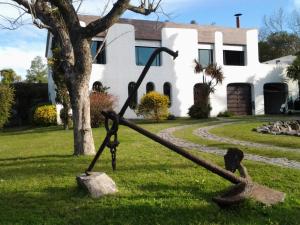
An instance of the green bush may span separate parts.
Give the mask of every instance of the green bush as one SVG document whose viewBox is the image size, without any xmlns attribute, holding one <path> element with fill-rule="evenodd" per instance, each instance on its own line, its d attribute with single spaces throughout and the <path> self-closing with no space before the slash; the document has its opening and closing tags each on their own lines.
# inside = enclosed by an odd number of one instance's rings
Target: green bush
<svg viewBox="0 0 300 225">
<path fill-rule="evenodd" d="M 230 117 L 234 116 L 234 113 L 226 110 L 226 111 L 222 112 L 218 112 L 220 113 L 216 116 L 219 117 Z"/>
<path fill-rule="evenodd" d="M 70 112 L 66 112 L 65 108 L 62 108 L 60 111 L 60 118 L 64 125 L 69 128 L 73 126 L 72 115 Z"/>
<path fill-rule="evenodd" d="M 113 110 L 114 107 L 116 102 L 116 98 L 113 96 L 107 93 L 99 92 L 92 92 L 90 95 L 90 108 L 91 126 L 92 128 L 96 128 L 100 126 L 100 124 L 104 122 L 104 117 L 101 113 L 101 111 L 108 111 Z"/>
<path fill-rule="evenodd" d="M 37 107 L 34 113 L 34 122 L 36 125 L 45 126 L 56 125 L 57 123 L 57 118 L 56 107 L 53 105 L 43 105 L 45 106 L 41 106 Z"/>
<path fill-rule="evenodd" d="M 169 112 L 169 108 L 168 110 L 169 103 L 169 99 L 168 97 L 157 92 L 153 91 L 148 93 L 142 97 L 141 102 L 138 106 L 137 111 L 137 115 L 141 115 L 149 119 L 154 119 L 157 121 L 168 118 Z"/>
<path fill-rule="evenodd" d="M 0 85 L 0 128 L 3 128 L 4 124 L 7 123 L 11 113 L 11 109 L 14 102 L 14 89 L 10 87 L 7 85 Z"/>
<path fill-rule="evenodd" d="M 211 110 L 212 109 L 210 105 L 211 104 L 196 104 L 195 106 L 195 104 L 189 108 L 189 110 L 188 114 L 191 118 L 200 119 L 204 118 L 208 118 Z"/>
</svg>

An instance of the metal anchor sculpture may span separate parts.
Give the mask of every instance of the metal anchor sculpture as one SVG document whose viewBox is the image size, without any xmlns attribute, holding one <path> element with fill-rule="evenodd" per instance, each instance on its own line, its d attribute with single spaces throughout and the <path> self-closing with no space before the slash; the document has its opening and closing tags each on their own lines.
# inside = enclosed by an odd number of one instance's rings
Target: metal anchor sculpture
<svg viewBox="0 0 300 225">
<path fill-rule="evenodd" d="M 173 144 L 127 120 L 123 117 L 134 95 L 137 91 L 145 77 L 157 55 L 162 52 L 165 52 L 174 57 L 174 61 L 178 57 L 178 53 L 164 47 L 162 47 L 155 50 L 151 56 L 137 81 L 134 89 L 130 96 L 129 96 L 118 114 L 112 111 L 108 112 L 101 112 L 105 117 L 105 126 L 107 133 L 97 153 L 85 173 L 88 175 L 94 168 L 95 164 L 106 147 L 108 147 L 112 155 L 112 167 L 114 171 L 116 168 L 116 154 L 119 143 L 117 135 L 119 124 L 130 128 L 175 152 L 187 159 L 201 166 L 227 180 L 234 184 L 223 196 L 212 198 L 216 203 L 222 207 L 238 203 L 247 198 L 252 198 L 267 205 L 275 204 L 284 201 L 285 194 L 276 190 L 252 182 L 250 177 L 247 172 L 246 168 L 241 163 L 244 155 L 241 150 L 232 148 L 228 150 L 227 154 L 224 157 L 226 170 L 217 165 L 191 154 L 191 153 Z M 237 176 L 233 173 L 238 170 L 241 176 Z M 109 120 L 113 121 L 110 127 L 109 125 Z"/>
</svg>

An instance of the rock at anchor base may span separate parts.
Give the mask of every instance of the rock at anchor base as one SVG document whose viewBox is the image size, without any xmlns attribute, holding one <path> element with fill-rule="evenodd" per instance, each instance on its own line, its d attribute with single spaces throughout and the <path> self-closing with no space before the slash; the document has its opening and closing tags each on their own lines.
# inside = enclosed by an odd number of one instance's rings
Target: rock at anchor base
<svg viewBox="0 0 300 225">
<path fill-rule="evenodd" d="M 109 176 L 104 173 L 100 172 L 92 172 L 88 174 L 90 175 L 83 174 L 79 176 L 76 177 L 77 182 L 78 186 L 83 188 L 87 190 L 88 191 L 92 198 L 99 198 L 103 196 L 116 193 L 118 191 L 115 183 Z"/>
</svg>

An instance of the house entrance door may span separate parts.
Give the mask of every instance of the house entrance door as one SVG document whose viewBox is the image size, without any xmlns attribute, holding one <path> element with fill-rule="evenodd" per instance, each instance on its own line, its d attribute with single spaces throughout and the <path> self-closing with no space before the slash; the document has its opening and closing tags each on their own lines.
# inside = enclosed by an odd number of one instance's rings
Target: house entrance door
<svg viewBox="0 0 300 225">
<path fill-rule="evenodd" d="M 264 86 L 264 104 L 265 114 L 280 114 L 280 109 L 281 105 L 285 103 L 288 93 L 288 88 L 287 84 L 283 83 L 266 83 Z"/>
<path fill-rule="evenodd" d="M 228 111 L 232 112 L 236 115 L 252 115 L 252 106 L 251 89 L 251 85 L 246 83 L 231 83 L 233 84 L 228 84 L 227 89 L 227 107 Z"/>
</svg>

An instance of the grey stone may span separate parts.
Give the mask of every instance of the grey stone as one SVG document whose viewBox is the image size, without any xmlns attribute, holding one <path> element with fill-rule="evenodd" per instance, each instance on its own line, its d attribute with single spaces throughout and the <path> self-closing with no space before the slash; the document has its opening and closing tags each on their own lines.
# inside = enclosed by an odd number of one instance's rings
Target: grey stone
<svg viewBox="0 0 300 225">
<path fill-rule="evenodd" d="M 76 178 L 78 185 L 88 191 L 92 198 L 99 198 L 103 196 L 113 194 L 117 192 L 118 191 L 115 183 L 109 176 L 102 172 L 92 172 L 88 174 L 90 175 L 83 174 L 79 176 L 76 177 Z"/>
</svg>

